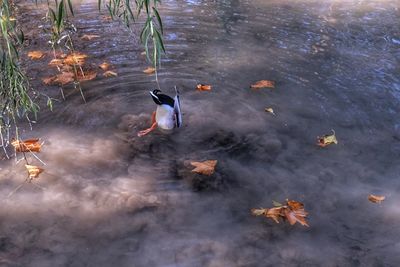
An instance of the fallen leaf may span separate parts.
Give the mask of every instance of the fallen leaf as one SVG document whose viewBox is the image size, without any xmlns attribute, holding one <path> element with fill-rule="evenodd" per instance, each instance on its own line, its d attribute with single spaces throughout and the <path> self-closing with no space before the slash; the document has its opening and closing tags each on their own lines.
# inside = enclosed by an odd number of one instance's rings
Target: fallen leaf
<svg viewBox="0 0 400 267">
<path fill-rule="evenodd" d="M 11 143 L 14 147 L 17 153 L 18 152 L 40 152 L 41 148 L 41 144 L 39 143 L 40 139 L 29 139 L 27 140 L 22 141 L 18 140 L 13 140 Z"/>
<path fill-rule="evenodd" d="M 98 66 L 104 71 L 107 71 L 109 69 L 111 65 L 109 63 L 105 62 L 104 62 Z"/>
<path fill-rule="evenodd" d="M 274 81 L 266 80 L 262 80 L 258 81 L 250 86 L 250 87 L 254 89 L 269 88 L 275 88 L 275 83 Z"/>
<path fill-rule="evenodd" d="M 39 51 L 32 51 L 28 52 L 28 57 L 33 60 L 40 59 L 45 55 L 43 52 Z"/>
<path fill-rule="evenodd" d="M 144 52 L 141 52 L 141 55 L 145 56 L 146 55 L 146 51 L 142 51 Z"/>
<path fill-rule="evenodd" d="M 190 162 L 190 164 L 196 168 L 191 171 L 193 172 L 209 176 L 213 174 L 215 170 L 215 168 L 217 164 L 217 160 L 205 160 L 207 161 L 199 162 Z"/>
<path fill-rule="evenodd" d="M 291 200 L 287 200 L 285 206 L 275 201 L 273 201 L 275 207 L 270 209 L 252 209 L 251 211 L 253 215 L 258 216 L 262 215 L 268 218 L 273 219 L 278 224 L 280 218 L 285 219 L 289 222 L 289 224 L 293 225 L 297 223 L 301 224 L 301 225 L 309 227 L 308 223 L 306 222 L 306 218 L 308 214 L 304 209 L 304 205 L 299 202 Z"/>
<path fill-rule="evenodd" d="M 275 116 L 277 115 L 275 114 L 273 109 L 271 108 L 265 108 L 265 112 L 268 112 Z"/>
<path fill-rule="evenodd" d="M 101 36 L 97 35 L 85 34 L 82 36 L 81 37 L 82 40 L 87 40 L 89 41 L 95 38 L 99 38 Z"/>
<path fill-rule="evenodd" d="M 65 85 L 69 83 L 74 81 L 74 74 L 70 72 L 63 72 L 61 73 L 50 77 L 44 78 L 42 80 L 45 85 L 57 85 L 55 84 L 61 85 Z"/>
<path fill-rule="evenodd" d="M 151 74 L 155 72 L 156 69 L 152 67 L 149 67 L 144 70 L 142 71 L 147 74 Z"/>
<path fill-rule="evenodd" d="M 381 203 L 384 199 L 385 201 L 385 196 L 380 196 L 371 194 L 368 196 L 368 200 L 374 203 Z"/>
<path fill-rule="evenodd" d="M 80 66 L 84 64 L 85 62 L 85 60 L 88 56 L 85 54 L 77 52 L 74 52 L 70 54 L 64 59 L 63 63 L 69 65 L 78 65 Z"/>
<path fill-rule="evenodd" d="M 28 172 L 29 176 L 30 179 L 37 178 L 38 178 L 39 174 L 43 172 L 44 170 L 44 169 L 37 166 L 31 165 L 26 164 L 25 166 Z"/>
<path fill-rule="evenodd" d="M 56 59 L 52 59 L 48 64 L 48 65 L 53 66 L 59 67 L 63 66 L 63 61 L 64 60 L 60 59 L 54 58 Z"/>
<path fill-rule="evenodd" d="M 331 144 L 338 144 L 338 142 L 335 135 L 335 131 L 333 130 L 332 129 L 333 134 L 329 135 L 325 135 L 322 137 L 317 137 L 318 140 L 317 143 L 318 146 L 325 147 Z"/>
<path fill-rule="evenodd" d="M 107 71 L 103 73 L 103 76 L 108 77 L 115 77 L 119 75 L 115 72 L 111 71 Z"/>
<path fill-rule="evenodd" d="M 102 16 L 102 20 L 105 21 L 112 21 L 113 20 L 111 16 Z"/>
<path fill-rule="evenodd" d="M 278 207 L 280 207 L 284 205 L 278 202 L 273 200 L 273 202 L 272 200 L 273 206 Z"/>
<path fill-rule="evenodd" d="M 202 91 L 209 91 L 213 88 L 211 87 L 213 86 L 209 85 L 198 84 L 196 87 L 197 90 Z"/>
<path fill-rule="evenodd" d="M 82 74 L 82 71 L 78 70 L 77 75 L 77 79 L 79 82 L 92 80 L 97 77 L 97 72 L 93 70 L 84 71 Z"/>
</svg>

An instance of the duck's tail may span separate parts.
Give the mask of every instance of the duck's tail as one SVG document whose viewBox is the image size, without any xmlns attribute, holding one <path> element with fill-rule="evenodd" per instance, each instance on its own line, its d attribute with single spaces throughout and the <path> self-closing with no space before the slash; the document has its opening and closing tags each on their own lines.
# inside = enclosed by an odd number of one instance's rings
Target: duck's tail
<svg viewBox="0 0 400 267">
<path fill-rule="evenodd" d="M 179 92 L 176 86 L 175 85 L 175 90 L 176 94 L 174 98 L 174 110 L 176 118 L 176 127 L 178 127 L 178 128 L 182 126 L 182 116 L 181 112 L 180 101 Z"/>
</svg>

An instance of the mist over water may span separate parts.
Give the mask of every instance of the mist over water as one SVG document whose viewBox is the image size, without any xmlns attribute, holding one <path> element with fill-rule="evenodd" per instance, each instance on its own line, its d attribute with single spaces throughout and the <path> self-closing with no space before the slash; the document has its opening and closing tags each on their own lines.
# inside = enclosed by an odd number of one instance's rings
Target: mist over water
<svg viewBox="0 0 400 267">
<path fill-rule="evenodd" d="M 160 13 L 164 20 L 166 50 L 159 76 L 161 89 L 172 96 L 174 84 L 181 92 L 184 127 L 170 134 L 158 131 L 141 138 L 136 137 L 137 132 L 150 126 L 150 114 L 156 107 L 147 92 L 157 87 L 153 77 L 142 72 L 148 65 L 136 38 L 117 22 L 103 22 L 98 14 L 96 1 L 77 1 L 75 23 L 79 34 L 97 34 L 102 36 L 91 42 L 77 41 L 76 49 L 89 55 L 89 62 L 99 64 L 106 60 L 115 66 L 118 78 L 98 78 L 82 85 L 88 103 L 83 103 L 79 93 L 68 87 L 64 88 L 67 100 L 55 104 L 53 113 L 43 109 L 33 130 L 24 132 L 22 138 L 39 137 L 45 141 L 40 157 L 46 164 L 45 171 L 35 183 L 44 189 L 27 184 L 7 199 L 8 194 L 26 178 L 23 162 L 7 161 L 0 165 L 0 192 L 3 197 L 0 206 L 0 266 L 133 266 L 137 267 L 342 266 L 400 266 L 400 235 L 399 180 L 400 130 L 399 109 L 400 93 L 400 1 L 243 1 L 239 0 L 209 1 L 163 1 Z M 250 208 L 272 207 L 272 200 L 283 202 L 286 198 L 302 201 L 309 212 L 309 228 L 284 223 L 276 224 L 270 219 L 250 216 Z M 30 76 L 34 85 L 50 96 L 60 98 L 58 87 L 42 87 L 40 78 L 52 74 L 45 61 L 29 61 Z M 188 162 L 218 159 L 216 172 L 211 178 L 193 174 Z M 329 133 L 335 129 L 339 144 L 322 149 L 315 145 L 316 137 Z M 22 19 L 26 22 L 44 15 L 42 7 L 26 2 L 20 9 L 33 15 Z M 276 80 L 276 88 L 253 91 L 248 86 L 261 79 Z M 26 51 L 43 49 L 47 37 L 40 33 Z M 366 200 L 370 193 L 386 195 L 386 199 L 380 206 Z M 212 92 L 199 92 L 194 89 L 197 83 L 212 84 Z M 35 21 L 24 26 L 34 33 L 41 22 Z M 264 112 L 265 107 L 272 107 L 277 116 Z"/>
</svg>

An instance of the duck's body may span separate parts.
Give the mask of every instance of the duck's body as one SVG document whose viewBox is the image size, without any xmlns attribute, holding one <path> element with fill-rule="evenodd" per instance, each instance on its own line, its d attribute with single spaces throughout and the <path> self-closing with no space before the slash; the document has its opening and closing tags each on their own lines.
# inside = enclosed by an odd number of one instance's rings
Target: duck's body
<svg viewBox="0 0 400 267">
<path fill-rule="evenodd" d="M 164 130 L 171 130 L 180 127 L 182 123 L 181 111 L 180 106 L 179 93 L 176 89 L 176 96 L 173 98 L 167 95 L 160 93 L 160 90 L 154 90 L 149 92 L 153 100 L 157 104 L 157 108 L 155 112 L 153 112 L 152 119 L 152 126 L 149 128 L 138 133 L 138 136 L 143 136 L 147 134 L 153 130 L 158 127 Z"/>
</svg>

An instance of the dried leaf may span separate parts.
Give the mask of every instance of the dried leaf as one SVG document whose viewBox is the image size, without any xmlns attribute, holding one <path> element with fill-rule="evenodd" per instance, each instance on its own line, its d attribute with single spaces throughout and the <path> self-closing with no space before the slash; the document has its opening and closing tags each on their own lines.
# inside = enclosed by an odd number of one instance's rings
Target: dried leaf
<svg viewBox="0 0 400 267">
<path fill-rule="evenodd" d="M 28 52 L 28 57 L 33 60 L 40 59 L 45 55 L 43 52 L 39 51 L 32 51 Z"/>
<path fill-rule="evenodd" d="M 60 59 L 54 58 L 56 59 L 52 59 L 48 64 L 50 66 L 54 66 L 59 67 L 63 66 L 63 61 L 64 60 Z"/>
<path fill-rule="evenodd" d="M 378 204 L 382 202 L 384 199 L 385 201 L 385 196 L 380 196 L 371 194 L 368 196 L 368 200 L 374 203 L 378 203 Z"/>
<path fill-rule="evenodd" d="M 212 87 L 211 85 L 198 84 L 196 87 L 197 90 L 202 91 L 209 91 L 213 88 Z"/>
<path fill-rule="evenodd" d="M 146 55 L 146 51 L 142 51 L 144 52 L 141 52 L 141 55 L 145 56 Z"/>
<path fill-rule="evenodd" d="M 18 152 L 40 152 L 41 148 L 41 144 L 39 143 L 40 139 L 29 139 L 27 140 L 22 141 L 18 140 L 13 140 L 11 143 L 14 147 L 17 153 Z"/>
<path fill-rule="evenodd" d="M 80 38 L 83 40 L 91 41 L 91 40 L 95 38 L 99 38 L 101 36 L 97 35 L 85 34 Z"/>
<path fill-rule="evenodd" d="M 274 81 L 266 80 L 262 80 L 258 81 L 250 86 L 250 87 L 254 89 L 269 88 L 275 88 L 275 83 Z"/>
<path fill-rule="evenodd" d="M 102 20 L 105 21 L 112 21 L 113 20 L 111 16 L 102 16 Z"/>
<path fill-rule="evenodd" d="M 279 223 L 279 218 L 282 217 L 282 210 L 285 208 L 283 207 L 275 207 L 267 210 L 265 217 L 273 219 L 276 223 Z"/>
<path fill-rule="evenodd" d="M 43 172 L 44 170 L 44 169 L 37 166 L 31 165 L 26 164 L 25 166 L 28 172 L 29 176 L 30 179 L 37 178 L 38 178 L 39 174 Z"/>
<path fill-rule="evenodd" d="M 63 63 L 69 65 L 78 65 L 80 66 L 84 64 L 85 62 L 85 60 L 88 56 L 85 54 L 77 52 L 75 52 L 70 54 L 65 58 Z"/>
<path fill-rule="evenodd" d="M 107 71 L 103 73 L 103 76 L 108 77 L 115 77 L 119 75 L 115 72 L 111 71 Z"/>
<path fill-rule="evenodd" d="M 325 135 L 322 137 L 317 137 L 318 140 L 317 143 L 318 146 L 325 147 L 331 144 L 338 144 L 338 142 L 335 135 L 335 131 L 333 130 L 332 129 L 333 134 L 329 135 Z"/>
<path fill-rule="evenodd" d="M 147 74 L 151 74 L 155 72 L 156 69 L 152 67 L 149 67 L 144 70 L 142 71 Z"/>
<path fill-rule="evenodd" d="M 83 73 L 80 71 L 77 72 L 77 80 L 80 82 L 92 80 L 97 77 L 97 72 L 93 70 L 87 70 L 89 71 L 84 71 Z"/>
<path fill-rule="evenodd" d="M 267 213 L 268 209 L 256 209 L 255 208 L 251 209 L 251 211 L 252 215 L 256 216 L 260 216 L 266 214 L 266 211 Z"/>
<path fill-rule="evenodd" d="M 107 71 L 111 66 L 109 63 L 105 62 L 104 62 L 98 66 L 104 71 Z"/>
<path fill-rule="evenodd" d="M 265 112 L 268 112 L 275 116 L 277 114 L 275 114 L 273 109 L 271 108 L 265 108 Z"/>
<path fill-rule="evenodd" d="M 278 207 L 280 207 L 284 205 L 278 202 L 273 200 L 273 202 L 272 200 L 273 206 Z"/>
<path fill-rule="evenodd" d="M 43 78 L 42 80 L 45 85 L 65 85 L 69 83 L 74 81 L 74 74 L 70 72 L 63 72 L 61 73 L 51 77 Z"/>
<path fill-rule="evenodd" d="M 215 172 L 215 168 L 217 163 L 217 160 L 205 160 L 207 161 L 199 162 L 190 162 L 190 164 L 196 168 L 191 171 L 193 172 L 209 176 L 213 174 Z"/>
</svg>

